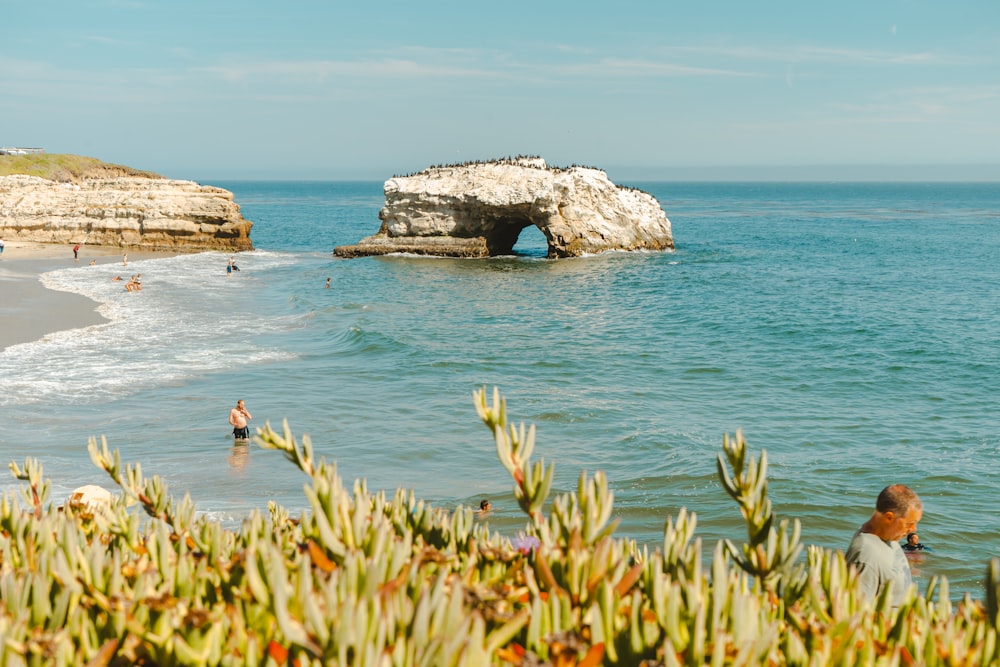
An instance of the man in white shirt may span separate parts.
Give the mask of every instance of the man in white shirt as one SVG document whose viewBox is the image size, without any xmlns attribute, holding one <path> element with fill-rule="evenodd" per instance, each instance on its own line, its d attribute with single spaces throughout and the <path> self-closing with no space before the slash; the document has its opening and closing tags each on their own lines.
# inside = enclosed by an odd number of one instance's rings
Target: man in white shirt
<svg viewBox="0 0 1000 667">
<path fill-rule="evenodd" d="M 884 588 L 891 584 L 891 605 L 896 608 L 901 604 L 912 582 L 910 566 L 898 541 L 910 532 L 914 532 L 923 512 L 922 502 L 914 491 L 900 483 L 884 488 L 876 500 L 876 508 L 870 519 L 855 533 L 845 555 L 846 561 L 859 572 L 860 586 L 863 595 L 873 600 L 879 596 Z"/>
</svg>

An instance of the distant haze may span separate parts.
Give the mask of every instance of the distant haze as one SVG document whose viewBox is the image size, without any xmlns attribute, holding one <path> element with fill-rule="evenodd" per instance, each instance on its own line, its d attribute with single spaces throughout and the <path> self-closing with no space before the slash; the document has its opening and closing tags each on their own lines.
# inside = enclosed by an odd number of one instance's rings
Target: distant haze
<svg viewBox="0 0 1000 667">
<path fill-rule="evenodd" d="M 607 168 L 609 176 L 620 182 L 624 180 L 673 181 L 772 181 L 783 182 L 806 181 L 827 181 L 850 182 L 854 181 L 907 182 L 991 182 L 1000 181 L 1000 164 L 986 165 L 840 165 L 708 167 L 685 167 Z"/>
</svg>

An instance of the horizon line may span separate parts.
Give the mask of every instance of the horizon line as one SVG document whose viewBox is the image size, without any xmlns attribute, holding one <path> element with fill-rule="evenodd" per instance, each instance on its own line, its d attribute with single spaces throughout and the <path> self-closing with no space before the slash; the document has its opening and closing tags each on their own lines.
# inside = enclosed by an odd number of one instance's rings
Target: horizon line
<svg viewBox="0 0 1000 667">
<path fill-rule="evenodd" d="M 649 166 L 615 165 L 595 168 L 605 172 L 612 181 L 681 182 L 719 181 L 728 182 L 893 182 L 1000 182 L 1000 163 L 922 164 L 885 164 L 722 165 L 704 166 Z M 211 180 L 237 181 L 360 182 L 379 182 L 398 176 L 398 171 L 371 168 L 351 169 L 333 169 L 327 170 L 297 170 L 292 173 L 264 173 L 253 170 L 205 170 L 209 172 L 198 178 L 170 176 L 200 181 Z M 183 170 L 164 170 L 174 172 Z"/>
</svg>

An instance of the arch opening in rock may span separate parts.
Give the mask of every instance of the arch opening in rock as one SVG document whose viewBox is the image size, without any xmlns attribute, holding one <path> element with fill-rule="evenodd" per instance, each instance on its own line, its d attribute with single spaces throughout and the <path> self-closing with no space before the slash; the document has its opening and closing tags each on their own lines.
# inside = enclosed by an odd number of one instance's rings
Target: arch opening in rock
<svg viewBox="0 0 1000 667">
<path fill-rule="evenodd" d="M 543 233 L 532 221 L 528 216 L 521 214 L 509 212 L 502 216 L 496 216 L 487 221 L 479 220 L 479 226 L 486 241 L 489 256 L 508 255 L 516 254 L 515 247 L 523 235 L 533 239 L 541 236 L 547 249 L 548 243 Z M 524 230 L 538 230 L 533 232 Z"/>
<path fill-rule="evenodd" d="M 545 257 L 549 256 L 550 252 L 549 240 L 540 228 L 532 224 L 521 229 L 512 249 L 512 254 L 520 256 L 537 257 Z"/>
</svg>

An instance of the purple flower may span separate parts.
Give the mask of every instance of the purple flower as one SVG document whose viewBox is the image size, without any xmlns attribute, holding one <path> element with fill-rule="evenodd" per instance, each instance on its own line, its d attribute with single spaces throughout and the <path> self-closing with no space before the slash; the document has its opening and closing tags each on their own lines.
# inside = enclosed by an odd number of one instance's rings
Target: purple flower
<svg viewBox="0 0 1000 667">
<path fill-rule="evenodd" d="M 525 554 L 529 554 L 540 546 L 540 542 L 538 537 L 526 535 L 522 532 L 517 535 L 511 542 L 513 547 Z"/>
</svg>

